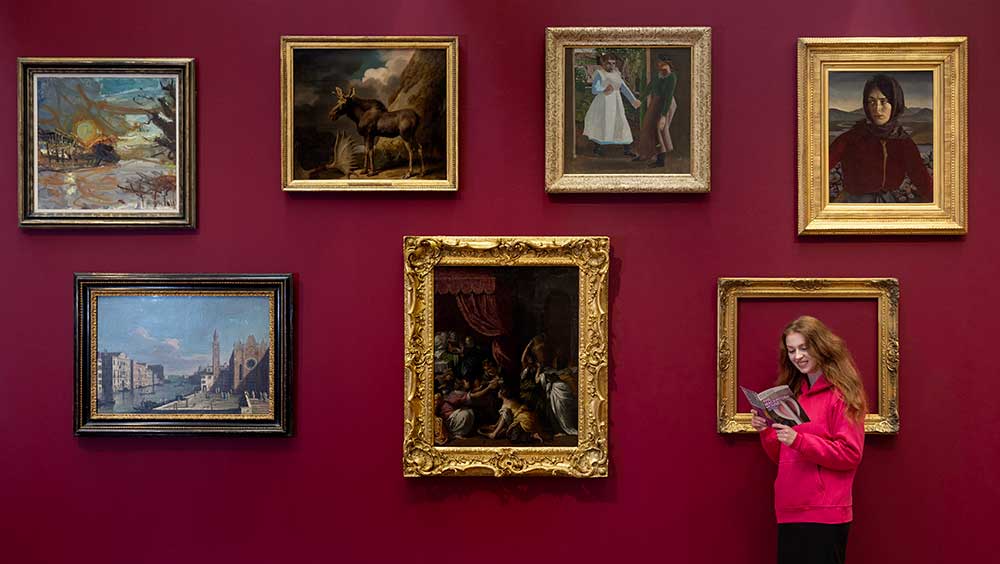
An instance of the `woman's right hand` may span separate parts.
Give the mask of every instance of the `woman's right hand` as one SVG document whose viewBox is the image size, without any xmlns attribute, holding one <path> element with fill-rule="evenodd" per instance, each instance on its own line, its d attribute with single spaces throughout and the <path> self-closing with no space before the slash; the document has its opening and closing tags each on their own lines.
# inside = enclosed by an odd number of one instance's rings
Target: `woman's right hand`
<svg viewBox="0 0 1000 564">
<path fill-rule="evenodd" d="M 765 418 L 760 416 L 756 410 L 751 410 L 752 416 L 751 425 L 755 431 L 762 432 L 768 428 L 768 424 Z"/>
</svg>

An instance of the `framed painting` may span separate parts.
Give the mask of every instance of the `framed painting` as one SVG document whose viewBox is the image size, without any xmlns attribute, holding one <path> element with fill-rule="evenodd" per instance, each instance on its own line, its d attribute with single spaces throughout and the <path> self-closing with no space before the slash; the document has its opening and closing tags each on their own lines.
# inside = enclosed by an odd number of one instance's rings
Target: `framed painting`
<svg viewBox="0 0 1000 564">
<path fill-rule="evenodd" d="M 282 187 L 287 191 L 327 191 L 458 190 L 458 37 L 317 37 L 289 36 L 281 38 Z"/>
<path fill-rule="evenodd" d="M 265 435 L 291 435 L 291 394 L 293 330 L 292 276 L 288 274 L 75 274 L 75 377 L 74 430 L 77 435 L 134 434 L 162 435 L 195 434 Z"/>
<path fill-rule="evenodd" d="M 739 392 L 740 385 L 759 390 L 772 386 L 779 370 L 776 359 L 787 354 L 780 336 L 783 327 L 794 318 L 805 315 L 821 318 L 849 347 L 868 397 L 869 411 L 864 419 L 865 432 L 869 434 L 896 434 L 899 430 L 898 396 L 899 343 L 898 328 L 899 304 L 899 283 L 893 278 L 721 278 L 718 282 L 717 384 L 717 431 L 722 434 L 752 433 L 750 406 Z M 739 372 L 740 365 L 747 368 L 745 375 Z M 741 340 L 746 342 L 746 347 L 740 347 Z"/>
<path fill-rule="evenodd" d="M 18 60 L 19 194 L 19 226 L 24 227 L 155 227 L 192 228 L 196 226 L 195 80 L 193 59 L 122 59 L 22 58 Z"/>
<path fill-rule="evenodd" d="M 605 237 L 406 237 L 404 241 L 405 337 L 403 475 L 408 476 L 537 476 L 606 477 L 608 473 L 607 356 L 609 240 Z"/>
<path fill-rule="evenodd" d="M 798 231 L 800 235 L 823 234 L 929 234 L 956 235 L 968 232 L 967 193 L 968 144 L 967 125 L 967 39 L 963 37 L 922 37 L 918 38 L 800 38 L 798 42 Z"/>
<path fill-rule="evenodd" d="M 710 191 L 711 29 L 706 27 L 646 27 L 626 28 L 588 27 L 580 28 L 546 28 L 546 162 L 545 180 L 547 192 L 706 192 Z"/>
</svg>

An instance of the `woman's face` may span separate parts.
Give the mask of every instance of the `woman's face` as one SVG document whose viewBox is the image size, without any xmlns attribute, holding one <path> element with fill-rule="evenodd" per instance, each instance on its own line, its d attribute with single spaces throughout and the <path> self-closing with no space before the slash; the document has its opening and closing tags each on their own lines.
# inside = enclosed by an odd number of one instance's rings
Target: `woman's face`
<svg viewBox="0 0 1000 564">
<path fill-rule="evenodd" d="M 876 87 L 867 96 L 865 102 L 868 112 L 874 124 L 878 126 L 885 125 L 890 120 L 892 113 L 892 106 L 881 90 Z"/>
<path fill-rule="evenodd" d="M 790 361 L 797 367 L 799 371 L 805 374 L 814 374 L 819 371 L 819 366 L 817 361 L 810 350 L 807 342 L 804 336 L 799 333 L 793 332 L 785 337 L 786 352 Z"/>
</svg>

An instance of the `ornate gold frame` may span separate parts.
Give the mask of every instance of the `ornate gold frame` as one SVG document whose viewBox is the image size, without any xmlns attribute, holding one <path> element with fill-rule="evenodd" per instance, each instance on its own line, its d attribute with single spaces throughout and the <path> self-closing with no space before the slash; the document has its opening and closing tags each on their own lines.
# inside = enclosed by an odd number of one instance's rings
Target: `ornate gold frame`
<svg viewBox="0 0 1000 564">
<path fill-rule="evenodd" d="M 572 27 L 572 28 L 546 28 L 546 44 L 545 185 L 548 192 L 710 192 L 711 137 L 711 27 Z M 691 174 L 564 174 L 565 150 L 565 49 L 577 46 L 691 47 L 692 88 L 691 113 Z"/>
<path fill-rule="evenodd" d="M 608 305 L 609 239 L 604 237 L 433 237 L 411 236 L 405 238 L 403 247 L 405 303 L 404 314 L 405 355 L 404 362 L 404 411 L 403 472 L 406 477 L 474 475 L 507 476 L 539 475 L 581 477 L 606 477 L 608 473 L 608 404 L 607 400 L 608 370 Z M 434 295 L 434 269 L 438 266 L 576 266 L 579 270 L 579 433 L 577 447 L 439 447 L 434 445 L 433 369 Z"/>
<path fill-rule="evenodd" d="M 289 191 L 457 191 L 458 185 L 458 36 L 453 36 L 282 36 L 281 41 L 281 174 L 282 190 Z M 294 49 L 445 49 L 447 58 L 446 87 L 447 110 L 446 159 L 446 179 L 425 180 L 421 178 L 393 180 L 389 179 L 294 180 L 293 141 L 293 53 Z"/>
<path fill-rule="evenodd" d="M 35 228 L 69 227 L 74 228 L 107 227 L 173 228 L 196 228 L 196 108 L 195 61 L 190 58 L 18 58 L 18 207 L 20 227 Z M 34 193 L 35 141 L 35 122 L 34 115 L 35 93 L 33 76 L 39 73 L 122 74 L 175 74 L 177 78 L 177 147 L 178 209 L 176 213 L 123 213 L 114 211 L 83 213 L 62 210 L 55 212 L 40 212 L 36 209 Z"/>
<path fill-rule="evenodd" d="M 723 434 L 755 432 L 750 425 L 751 413 L 736 413 L 738 382 L 736 363 L 738 348 L 737 320 L 738 300 L 775 298 L 824 299 L 836 298 L 851 299 L 867 298 L 878 300 L 878 412 L 866 414 L 865 432 L 871 434 L 896 434 L 899 430 L 898 394 L 899 339 L 898 334 L 899 283 L 894 278 L 799 278 L 720 278 L 718 283 L 717 384 L 717 431 Z"/>
<path fill-rule="evenodd" d="M 825 234 L 849 235 L 886 234 L 928 234 L 953 235 L 966 233 L 968 225 L 967 206 L 968 137 L 967 132 L 967 37 L 916 37 L 912 38 L 799 38 L 798 46 L 798 233 L 802 235 Z M 863 204 L 829 203 L 829 165 L 828 77 L 831 70 L 920 70 L 933 71 L 934 80 L 934 199 L 933 203 Z"/>
</svg>

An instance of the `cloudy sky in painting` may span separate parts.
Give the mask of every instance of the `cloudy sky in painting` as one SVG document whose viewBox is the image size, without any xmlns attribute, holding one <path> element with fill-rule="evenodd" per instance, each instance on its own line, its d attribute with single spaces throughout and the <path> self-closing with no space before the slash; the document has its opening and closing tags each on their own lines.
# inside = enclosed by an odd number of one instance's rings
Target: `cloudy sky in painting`
<svg viewBox="0 0 1000 564">
<path fill-rule="evenodd" d="M 241 296 L 236 297 L 194 296 L 99 296 L 98 301 L 98 351 L 124 352 L 134 360 L 149 364 L 163 364 L 167 374 L 192 374 L 198 367 L 211 365 L 212 339 L 214 330 L 219 332 L 221 362 L 226 363 L 235 342 L 253 334 L 258 341 L 266 341 L 269 337 L 269 303 L 267 297 Z"/>
<path fill-rule="evenodd" d="M 829 97 L 830 107 L 849 112 L 862 108 L 862 97 L 864 85 L 875 73 L 874 71 L 831 71 L 829 75 L 830 92 Z M 904 94 L 905 103 L 908 108 L 927 108 L 932 109 L 933 73 L 929 71 L 889 71 L 880 73 L 895 77 L 902 87 Z"/>
<path fill-rule="evenodd" d="M 296 126 L 310 125 L 326 129 L 336 129 L 326 116 L 329 110 L 336 102 L 335 88 L 340 87 L 345 93 L 354 87 L 359 98 L 374 98 L 387 105 L 389 98 L 398 88 L 402 72 L 414 54 L 413 49 L 295 49 L 293 55 L 293 69 L 294 83 L 293 98 Z"/>
</svg>

